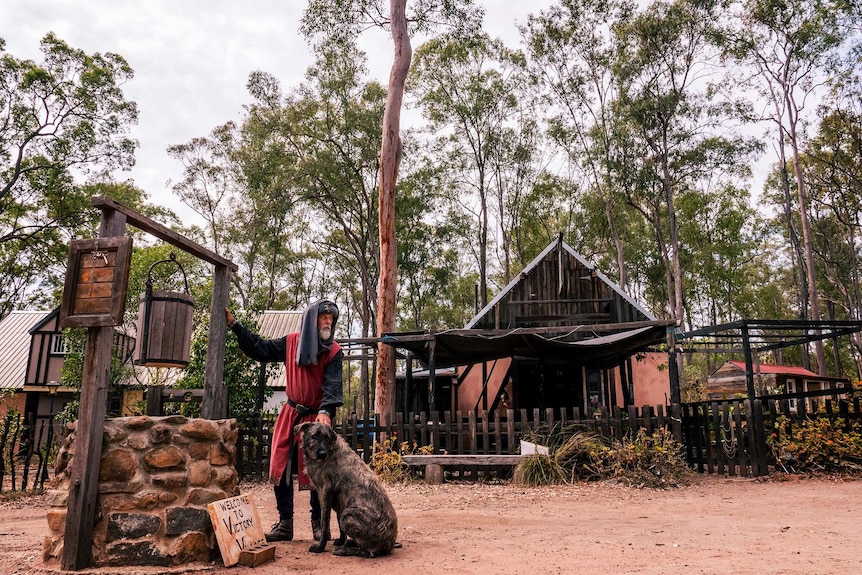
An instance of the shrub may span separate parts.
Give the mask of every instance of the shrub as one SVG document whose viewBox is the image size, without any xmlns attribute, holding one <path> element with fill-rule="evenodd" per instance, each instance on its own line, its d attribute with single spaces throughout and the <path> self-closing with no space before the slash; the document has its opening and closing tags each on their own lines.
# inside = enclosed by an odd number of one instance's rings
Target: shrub
<svg viewBox="0 0 862 575">
<path fill-rule="evenodd" d="M 513 475 L 513 482 L 520 485 L 530 486 L 553 485 L 568 483 L 568 477 L 567 472 L 551 455 L 535 454 L 525 456 L 518 464 L 515 469 Z"/>
<path fill-rule="evenodd" d="M 515 469 L 514 482 L 530 486 L 558 484 L 580 481 L 615 480 L 632 486 L 660 488 L 673 487 L 686 484 L 691 474 L 682 457 L 682 448 L 665 428 L 648 435 L 642 428 L 632 436 L 625 437 L 621 440 L 609 440 L 597 434 L 574 429 L 562 430 L 556 429 L 546 434 L 531 432 L 524 437 L 537 443 L 546 443 L 549 448 L 549 455 L 526 456 Z"/>
<path fill-rule="evenodd" d="M 837 418 L 833 421 L 825 416 L 799 422 L 793 421 L 784 416 L 779 416 L 776 420 L 774 431 L 766 441 L 772 451 L 773 464 L 786 472 L 795 473 L 805 472 L 812 473 L 822 472 L 829 473 L 857 473 L 862 471 L 862 423 L 855 421 L 848 425 L 843 418 Z"/>
<path fill-rule="evenodd" d="M 649 435 L 641 427 L 633 438 L 624 437 L 622 441 L 613 443 L 606 456 L 606 474 L 632 486 L 657 488 L 676 487 L 687 483 L 691 472 L 682 458 L 682 447 L 666 429 L 660 429 Z"/>
<path fill-rule="evenodd" d="M 381 442 L 375 441 L 371 459 L 370 466 L 381 478 L 386 483 L 402 483 L 410 481 L 411 477 L 408 468 L 403 462 L 401 456 L 410 454 L 423 455 L 431 454 L 434 450 L 432 445 L 422 446 L 420 447 L 416 441 L 397 443 L 397 437 L 393 436 Z"/>
</svg>

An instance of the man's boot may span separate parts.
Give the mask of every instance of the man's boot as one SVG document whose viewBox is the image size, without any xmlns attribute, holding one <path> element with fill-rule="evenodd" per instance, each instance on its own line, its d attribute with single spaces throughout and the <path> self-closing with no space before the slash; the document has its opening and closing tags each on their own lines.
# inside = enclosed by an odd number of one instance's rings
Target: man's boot
<svg viewBox="0 0 862 575">
<path fill-rule="evenodd" d="M 293 520 L 292 519 L 283 519 L 273 525 L 271 531 L 265 535 L 266 541 L 268 542 L 285 541 L 291 541 L 293 538 Z"/>
</svg>

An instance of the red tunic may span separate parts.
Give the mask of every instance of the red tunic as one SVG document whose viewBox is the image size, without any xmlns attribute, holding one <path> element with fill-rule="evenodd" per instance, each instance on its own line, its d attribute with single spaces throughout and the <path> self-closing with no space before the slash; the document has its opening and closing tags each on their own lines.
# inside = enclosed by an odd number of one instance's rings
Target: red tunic
<svg viewBox="0 0 862 575">
<path fill-rule="evenodd" d="M 295 361 L 299 336 L 298 332 L 286 335 L 285 382 L 287 397 L 295 403 L 307 406 L 313 410 L 305 416 L 300 416 L 296 409 L 285 403 L 279 414 L 274 427 L 269 470 L 270 480 L 276 483 L 280 481 L 285 469 L 290 463 L 291 450 L 298 438 L 293 435 L 293 427 L 299 423 L 314 420 L 317 416 L 319 407 L 323 397 L 324 372 L 327 365 L 341 349 L 337 342 L 333 342 L 329 351 L 319 356 L 317 365 L 297 366 Z M 301 488 L 310 488 L 310 483 L 305 472 L 301 448 L 298 453 L 299 484 Z"/>
</svg>

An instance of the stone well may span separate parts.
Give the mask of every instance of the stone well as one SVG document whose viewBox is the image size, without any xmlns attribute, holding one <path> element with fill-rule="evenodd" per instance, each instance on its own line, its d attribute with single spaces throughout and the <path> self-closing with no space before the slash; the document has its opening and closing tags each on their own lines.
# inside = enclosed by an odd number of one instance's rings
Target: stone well
<svg viewBox="0 0 862 575">
<path fill-rule="evenodd" d="M 97 509 L 93 533 L 92 566 L 148 565 L 166 566 L 197 562 L 208 562 L 218 557 L 218 550 L 206 505 L 210 502 L 239 495 L 235 461 L 237 430 L 236 420 L 204 420 L 175 415 L 163 417 L 144 416 L 109 419 L 105 425 L 99 476 Z M 47 492 L 50 506 L 47 516 L 50 533 L 43 543 L 43 559 L 47 562 L 62 559 L 67 502 L 70 483 L 70 463 L 74 455 L 75 422 L 67 426 L 65 438 L 56 459 L 54 477 Z"/>
</svg>

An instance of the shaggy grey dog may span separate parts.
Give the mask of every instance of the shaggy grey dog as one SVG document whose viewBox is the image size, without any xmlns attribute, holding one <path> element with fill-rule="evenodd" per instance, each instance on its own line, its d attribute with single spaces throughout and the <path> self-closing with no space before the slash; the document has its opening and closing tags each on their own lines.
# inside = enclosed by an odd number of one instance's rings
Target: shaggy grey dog
<svg viewBox="0 0 862 575">
<path fill-rule="evenodd" d="M 345 555 L 371 557 L 390 554 L 396 545 L 397 529 L 396 513 L 380 479 L 332 428 L 322 424 L 306 422 L 295 427 L 294 432 L 301 437 L 307 472 L 318 493 L 321 504 L 321 539 L 308 550 L 317 553 L 323 552 L 330 537 L 330 510 L 336 511 L 340 535 L 334 542 L 334 555 Z"/>
</svg>

